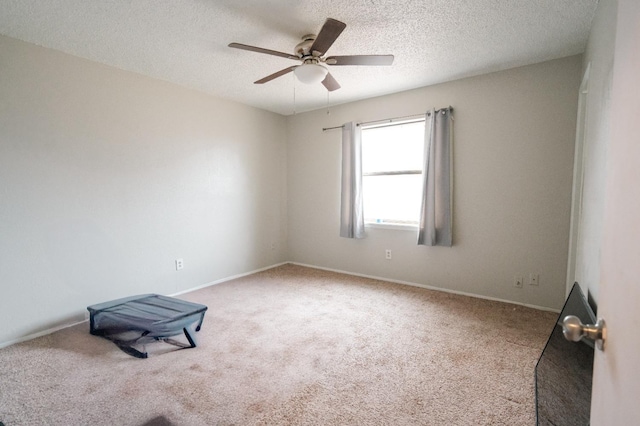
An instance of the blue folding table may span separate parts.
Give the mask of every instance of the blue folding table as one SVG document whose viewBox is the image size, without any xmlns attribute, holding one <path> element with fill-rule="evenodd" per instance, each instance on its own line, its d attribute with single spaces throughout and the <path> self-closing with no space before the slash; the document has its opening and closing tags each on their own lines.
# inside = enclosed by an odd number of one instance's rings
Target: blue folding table
<svg viewBox="0 0 640 426">
<path fill-rule="evenodd" d="M 90 333 L 111 340 L 123 351 L 138 358 L 147 358 L 146 344 L 155 341 L 161 341 L 185 348 L 191 348 L 196 347 L 196 341 L 192 329 L 199 331 L 203 322 L 207 306 L 157 294 L 143 294 L 102 303 L 86 307 L 90 313 Z M 188 345 L 169 338 L 183 333 L 189 343 Z M 141 351 L 134 346 L 143 346 Z"/>
</svg>

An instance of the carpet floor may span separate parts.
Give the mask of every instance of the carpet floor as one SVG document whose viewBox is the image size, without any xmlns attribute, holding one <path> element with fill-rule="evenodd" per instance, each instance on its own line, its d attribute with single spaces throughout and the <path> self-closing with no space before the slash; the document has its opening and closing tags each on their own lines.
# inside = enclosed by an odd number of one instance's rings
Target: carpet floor
<svg viewBox="0 0 640 426">
<path fill-rule="evenodd" d="M 315 425 L 535 425 L 534 390 L 534 367 L 558 314 L 518 306 L 301 267 L 286 265 L 183 295 L 179 298 L 209 306 L 196 348 L 180 350 L 162 342 L 147 345 L 149 359 L 137 359 L 122 352 L 110 341 L 88 334 L 88 322 L 0 350 L 0 421 L 7 425 Z"/>
</svg>

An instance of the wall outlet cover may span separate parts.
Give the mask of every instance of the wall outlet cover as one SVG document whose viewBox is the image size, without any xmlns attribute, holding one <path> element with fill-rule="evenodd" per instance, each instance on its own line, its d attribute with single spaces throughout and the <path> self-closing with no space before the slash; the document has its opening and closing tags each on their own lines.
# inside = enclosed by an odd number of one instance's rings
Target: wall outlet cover
<svg viewBox="0 0 640 426">
<path fill-rule="evenodd" d="M 514 278 L 514 287 L 519 288 L 523 288 L 523 285 L 524 281 L 523 276 L 519 276 L 517 274 Z"/>
</svg>

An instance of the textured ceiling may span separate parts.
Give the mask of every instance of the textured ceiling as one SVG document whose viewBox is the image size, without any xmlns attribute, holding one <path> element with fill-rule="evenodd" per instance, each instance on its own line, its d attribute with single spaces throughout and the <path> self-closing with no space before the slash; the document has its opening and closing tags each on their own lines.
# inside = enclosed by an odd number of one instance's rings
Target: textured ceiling
<svg viewBox="0 0 640 426">
<path fill-rule="evenodd" d="M 0 34 L 30 42 L 123 69 L 165 80 L 208 93 L 286 115 L 325 107 L 328 101 L 332 105 L 581 53 L 584 49 L 598 0 L 243 0 L 0 0 Z M 390 67 L 341 66 L 329 68 L 343 88 L 328 94 L 322 85 L 301 85 L 291 73 L 263 85 L 254 85 L 253 81 L 296 63 L 288 59 L 228 48 L 229 42 L 237 42 L 289 53 L 305 34 L 318 33 L 327 16 L 345 22 L 348 26 L 329 51 L 328 55 L 373 54 L 395 54 L 395 63 Z"/>
</svg>

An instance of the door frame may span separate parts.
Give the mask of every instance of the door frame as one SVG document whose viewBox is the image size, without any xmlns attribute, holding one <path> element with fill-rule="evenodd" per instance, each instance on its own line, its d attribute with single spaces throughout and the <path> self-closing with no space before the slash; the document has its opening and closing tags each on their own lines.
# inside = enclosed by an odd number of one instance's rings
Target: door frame
<svg viewBox="0 0 640 426">
<path fill-rule="evenodd" d="M 584 164 L 586 156 L 585 144 L 587 108 L 587 100 L 589 89 L 589 80 L 591 63 L 588 63 L 583 76 L 579 91 L 578 108 L 574 154 L 573 175 L 569 243 L 565 298 L 568 296 L 576 279 L 576 274 L 577 252 L 580 241 L 580 235 L 582 211 L 582 206 L 584 179 Z M 583 292 L 587 294 L 587 289 L 583 288 Z"/>
</svg>

